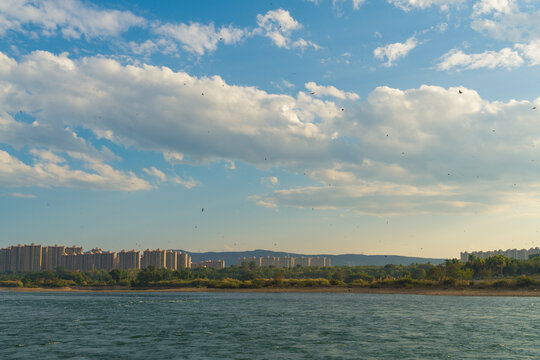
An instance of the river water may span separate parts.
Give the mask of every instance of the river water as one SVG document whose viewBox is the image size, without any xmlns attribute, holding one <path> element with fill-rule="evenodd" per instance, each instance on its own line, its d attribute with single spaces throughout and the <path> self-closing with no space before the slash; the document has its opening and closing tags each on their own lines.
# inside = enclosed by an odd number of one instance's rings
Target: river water
<svg viewBox="0 0 540 360">
<path fill-rule="evenodd" d="M 34 293 L 0 291 L 0 359 L 465 359 L 540 359 L 540 298 L 512 297 L 479 297 L 311 293 Z"/>
</svg>

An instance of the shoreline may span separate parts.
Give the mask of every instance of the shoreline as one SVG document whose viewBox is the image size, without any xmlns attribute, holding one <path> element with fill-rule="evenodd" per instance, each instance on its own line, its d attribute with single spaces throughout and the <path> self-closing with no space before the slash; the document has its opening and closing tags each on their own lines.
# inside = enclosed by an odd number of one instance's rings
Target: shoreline
<svg viewBox="0 0 540 360">
<path fill-rule="evenodd" d="M 495 296 L 518 297 L 540 297 L 540 289 L 436 289 L 414 288 L 355 288 L 333 287 L 299 288 L 265 288 L 245 289 L 197 288 L 157 288 L 139 289 L 111 287 L 107 288 L 34 288 L 0 287 L 0 291 L 21 292 L 35 293 L 36 292 L 69 292 L 92 293 L 198 293 L 203 292 L 226 293 L 340 293 L 363 294 L 396 294 L 415 295 L 438 296 Z"/>
</svg>

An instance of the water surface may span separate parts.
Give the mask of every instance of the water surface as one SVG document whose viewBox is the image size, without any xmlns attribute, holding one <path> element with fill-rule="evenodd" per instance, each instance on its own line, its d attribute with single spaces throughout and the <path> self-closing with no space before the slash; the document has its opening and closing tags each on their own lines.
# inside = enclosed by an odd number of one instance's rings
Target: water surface
<svg viewBox="0 0 540 360">
<path fill-rule="evenodd" d="M 540 359 L 540 298 L 514 297 L 484 297 L 311 293 L 24 293 L 0 291 L 0 359 L 302 359 Z"/>
</svg>

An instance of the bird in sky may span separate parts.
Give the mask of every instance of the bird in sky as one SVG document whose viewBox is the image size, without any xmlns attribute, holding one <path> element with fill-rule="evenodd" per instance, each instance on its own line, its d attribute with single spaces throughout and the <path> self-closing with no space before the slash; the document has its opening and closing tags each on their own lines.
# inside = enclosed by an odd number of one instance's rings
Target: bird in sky
<svg viewBox="0 0 540 360">
<path fill-rule="evenodd" d="M 461 94 L 463 93 L 462 90 L 458 90 L 460 95 Z"/>
<path fill-rule="evenodd" d="M 201 212 L 204 212 L 204 208 L 202 208 Z"/>
</svg>

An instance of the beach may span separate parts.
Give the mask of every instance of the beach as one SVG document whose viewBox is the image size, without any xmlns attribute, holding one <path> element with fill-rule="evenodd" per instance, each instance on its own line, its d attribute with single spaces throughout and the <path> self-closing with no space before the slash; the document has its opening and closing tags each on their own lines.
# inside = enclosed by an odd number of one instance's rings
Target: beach
<svg viewBox="0 0 540 360">
<path fill-rule="evenodd" d="M 402 294 L 417 295 L 440 296 L 502 296 L 525 297 L 540 297 L 540 289 L 440 289 L 412 288 L 357 288 L 335 287 L 293 288 L 280 288 L 274 287 L 251 289 L 229 289 L 197 287 L 175 288 L 147 288 L 143 289 L 137 288 L 107 287 L 79 288 L 75 287 L 53 288 L 18 288 L 0 287 L 0 291 L 25 292 L 92 292 L 115 293 L 149 293 L 153 292 L 174 293 L 174 292 L 183 293 L 214 292 L 217 293 L 341 293 L 364 294 Z"/>
</svg>

